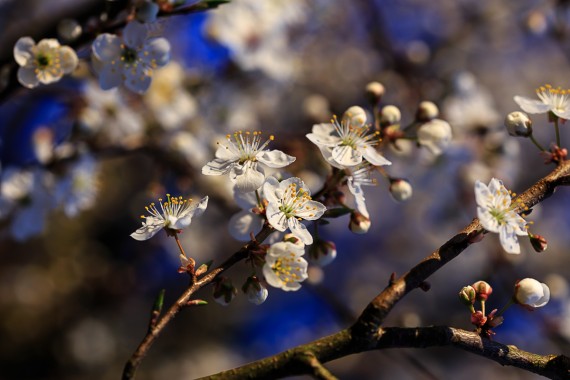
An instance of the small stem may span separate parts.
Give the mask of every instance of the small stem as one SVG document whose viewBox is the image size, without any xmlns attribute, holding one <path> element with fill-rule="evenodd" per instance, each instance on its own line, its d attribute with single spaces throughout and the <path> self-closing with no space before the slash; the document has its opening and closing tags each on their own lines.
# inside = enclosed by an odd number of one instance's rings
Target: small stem
<svg viewBox="0 0 570 380">
<path fill-rule="evenodd" d="M 510 306 L 514 304 L 514 302 L 513 298 L 510 298 L 508 302 L 503 306 L 499 312 L 495 314 L 494 318 L 496 318 L 502 315 Z"/>
<path fill-rule="evenodd" d="M 485 313 L 485 300 L 481 300 L 481 309 L 483 316 L 487 315 Z"/>
<path fill-rule="evenodd" d="M 532 142 L 533 142 L 535 146 L 537 146 L 540 151 L 545 152 L 546 150 L 534 137 L 532 134 L 529 137 Z"/>
<path fill-rule="evenodd" d="M 176 232 L 175 231 L 173 235 L 174 237 L 176 242 L 181 253 L 184 257 L 188 258 L 188 257 L 185 252 L 178 237 L 178 233 Z"/>
<path fill-rule="evenodd" d="M 258 190 L 256 188 L 255 193 L 256 197 L 258 206 L 261 211 L 264 207 Z"/>
<path fill-rule="evenodd" d="M 554 120 L 555 131 L 556 135 L 556 144 L 559 148 L 561 146 L 560 137 L 559 126 L 559 122 L 558 124 L 559 119 L 557 116 Z"/>
</svg>

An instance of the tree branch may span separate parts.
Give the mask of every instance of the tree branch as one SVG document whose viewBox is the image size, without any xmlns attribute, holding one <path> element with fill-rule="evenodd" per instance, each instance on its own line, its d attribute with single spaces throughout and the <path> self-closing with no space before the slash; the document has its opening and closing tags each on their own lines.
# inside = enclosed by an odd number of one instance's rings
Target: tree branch
<svg viewBox="0 0 570 380">
<path fill-rule="evenodd" d="M 389 285 L 370 302 L 353 326 L 331 335 L 241 367 L 206 377 L 201 379 L 240 379 L 245 378 L 270 379 L 307 373 L 307 366 L 298 362 L 298 356 L 311 352 L 319 362 L 323 363 L 352 354 L 375 349 L 393 347 L 424 347 L 449 345 L 469 351 L 506 365 L 515 366 L 554 379 L 567 379 L 570 367 L 570 359 L 563 355 L 537 355 L 479 337 L 476 333 L 445 327 L 412 329 L 392 328 L 382 329 L 381 324 L 397 302 L 414 289 L 418 287 L 430 276 L 466 249 L 484 231 L 479 221 L 475 218 L 470 224 L 401 277 L 397 279 L 391 279 Z M 552 195 L 558 186 L 570 185 L 570 161 L 564 161 L 550 173 L 514 199 L 519 203 L 519 211 L 526 207 L 530 208 Z"/>
<path fill-rule="evenodd" d="M 215 269 L 211 271 L 196 282 L 193 282 L 169 309 L 155 324 L 150 326 L 149 330 L 125 366 L 122 378 L 123 380 L 134 379 L 138 367 L 145 356 L 156 339 L 169 322 L 174 318 L 181 309 L 187 306 L 192 296 L 196 291 L 209 284 L 220 274 L 225 271 L 238 262 L 246 258 L 249 251 L 256 245 L 266 239 L 273 230 L 270 226 L 265 225 L 263 229 L 256 235 L 255 240 L 252 240 L 246 244 L 223 263 Z"/>
</svg>

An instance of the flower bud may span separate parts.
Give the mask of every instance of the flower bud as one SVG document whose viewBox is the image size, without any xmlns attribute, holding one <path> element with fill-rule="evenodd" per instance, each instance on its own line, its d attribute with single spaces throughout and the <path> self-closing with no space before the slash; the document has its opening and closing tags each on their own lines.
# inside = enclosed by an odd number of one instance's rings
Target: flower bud
<svg viewBox="0 0 570 380">
<path fill-rule="evenodd" d="M 417 133 L 418 142 L 421 146 L 425 146 L 433 155 L 440 155 L 443 151 L 450 144 L 452 136 L 452 130 L 450 125 L 446 121 L 439 119 L 434 119 L 427 122 L 420 126 Z"/>
<path fill-rule="evenodd" d="M 365 90 L 366 95 L 371 105 L 377 105 L 380 101 L 385 92 L 385 88 L 384 87 L 380 82 L 375 81 L 367 84 Z"/>
<path fill-rule="evenodd" d="M 266 299 L 268 295 L 268 291 L 266 287 L 261 284 L 259 280 L 256 276 L 249 276 L 246 281 L 242 287 L 242 291 L 247 295 L 248 301 L 256 305 L 262 304 Z"/>
<path fill-rule="evenodd" d="M 544 237 L 540 235 L 536 235 L 532 234 L 529 231 L 529 235 L 530 241 L 532 246 L 536 252 L 542 252 L 546 250 L 547 248 L 547 241 Z"/>
<path fill-rule="evenodd" d="M 478 281 L 472 285 L 476 292 L 477 300 L 482 301 L 486 301 L 491 294 L 493 290 L 492 288 L 487 282 L 483 281 Z"/>
<path fill-rule="evenodd" d="M 387 126 L 395 124 L 398 124 L 401 120 L 401 113 L 399 109 L 395 106 L 391 105 L 388 105 L 383 107 L 380 114 L 381 114 L 380 121 L 382 126 Z"/>
<path fill-rule="evenodd" d="M 480 327 L 484 326 L 487 321 L 487 317 L 481 312 L 483 311 L 477 311 L 474 313 L 472 313 L 471 318 L 471 323 L 476 326 L 479 327 Z"/>
<path fill-rule="evenodd" d="M 515 111 L 508 114 L 505 119 L 504 123 L 510 136 L 514 136 L 529 137 L 532 133 L 532 122 L 528 115 L 524 113 L 519 111 Z"/>
<path fill-rule="evenodd" d="M 337 254 L 336 245 L 331 241 L 327 241 L 318 239 L 314 244 L 310 246 L 308 253 L 311 262 L 319 266 L 325 266 L 331 263 L 335 259 Z"/>
<path fill-rule="evenodd" d="M 291 233 L 288 233 L 284 235 L 283 240 L 285 242 L 289 242 L 300 248 L 304 248 L 306 246 L 305 245 L 298 237 Z"/>
<path fill-rule="evenodd" d="M 350 231 L 357 234 L 363 234 L 367 233 L 371 225 L 370 219 L 361 213 L 357 211 L 353 211 L 351 214 L 349 226 Z"/>
<path fill-rule="evenodd" d="M 237 289 L 232 285 L 231 280 L 226 277 L 222 277 L 215 283 L 213 295 L 215 301 L 221 305 L 226 306 L 230 303 L 237 294 Z"/>
<path fill-rule="evenodd" d="M 411 185 L 407 180 L 403 179 L 391 179 L 389 190 L 392 196 L 396 201 L 401 202 L 408 200 L 413 194 L 413 189 Z"/>
<path fill-rule="evenodd" d="M 436 104 L 430 101 L 422 101 L 419 105 L 416 114 L 416 120 L 422 122 L 426 122 L 436 118 L 439 114 L 439 110 Z"/>
<path fill-rule="evenodd" d="M 463 287 L 459 293 L 459 297 L 462 303 L 463 303 L 468 306 L 472 306 L 474 303 L 476 299 L 476 291 L 473 287 L 468 285 L 468 286 Z"/>
<path fill-rule="evenodd" d="M 531 278 L 525 278 L 517 283 L 515 286 L 515 291 L 513 299 L 516 303 L 532 308 L 536 308 L 544 306 L 547 304 L 550 298 L 550 291 L 547 285 Z"/>
<path fill-rule="evenodd" d="M 347 109 L 343 115 L 343 123 L 349 123 L 350 126 L 362 126 L 366 123 L 367 119 L 367 115 L 365 110 L 361 107 L 357 106 L 352 106 Z"/>
</svg>

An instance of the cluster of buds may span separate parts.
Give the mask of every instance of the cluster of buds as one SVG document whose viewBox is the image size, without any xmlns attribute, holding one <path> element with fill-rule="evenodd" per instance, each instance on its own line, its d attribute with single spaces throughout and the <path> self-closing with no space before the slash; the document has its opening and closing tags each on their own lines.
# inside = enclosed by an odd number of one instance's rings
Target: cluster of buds
<svg viewBox="0 0 570 380">
<path fill-rule="evenodd" d="M 459 293 L 459 298 L 469 309 L 471 313 L 471 323 L 476 326 L 478 334 L 489 338 L 495 333 L 491 330 L 503 323 L 504 319 L 501 315 L 513 304 L 518 304 L 528 310 L 532 310 L 546 305 L 550 298 L 550 291 L 547 285 L 531 278 L 526 278 L 519 281 L 515 284 L 513 296 L 498 313 L 496 308 L 488 314 L 485 313 L 485 303 L 493 291 L 491 286 L 486 281 L 478 281 L 472 285 L 464 286 Z M 474 306 L 476 301 L 480 301 L 481 305 L 481 310 L 476 310 Z"/>
<path fill-rule="evenodd" d="M 485 304 L 494 289 L 485 281 L 478 281 L 473 284 L 463 287 L 459 293 L 459 298 L 469 309 L 471 313 L 471 323 L 476 326 L 478 334 L 490 337 L 495 334 L 491 329 L 496 327 L 503 323 L 503 318 L 500 314 L 497 314 L 497 309 L 492 310 L 489 314 L 486 314 L 485 309 Z M 474 306 L 476 301 L 479 301 L 481 306 L 481 310 L 476 310 Z"/>
</svg>

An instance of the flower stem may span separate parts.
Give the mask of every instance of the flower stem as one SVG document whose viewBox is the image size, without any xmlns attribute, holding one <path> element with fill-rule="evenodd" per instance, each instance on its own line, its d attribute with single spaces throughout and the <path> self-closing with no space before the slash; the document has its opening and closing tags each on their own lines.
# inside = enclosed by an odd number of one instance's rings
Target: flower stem
<svg viewBox="0 0 570 380">
<path fill-rule="evenodd" d="M 260 195 L 258 189 L 256 189 L 255 192 L 256 197 L 258 206 L 261 209 L 265 208 L 264 207 L 263 203 L 262 203 Z"/>
<path fill-rule="evenodd" d="M 494 318 L 496 318 L 502 315 L 510 306 L 514 304 L 513 298 L 510 298 L 508 302 L 503 306 L 499 312 L 495 314 Z"/>
<path fill-rule="evenodd" d="M 533 142 L 535 146 L 537 146 L 539 150 L 543 152 L 547 150 L 536 140 L 532 134 L 529 137 L 532 142 Z M 558 132 L 558 129 L 557 130 Z"/>
<path fill-rule="evenodd" d="M 185 252 L 178 237 L 178 233 L 176 232 L 175 231 L 173 235 L 174 237 L 176 242 L 181 253 L 184 257 L 188 258 L 188 257 Z"/>
<path fill-rule="evenodd" d="M 486 314 L 485 313 L 485 300 L 481 300 L 481 309 L 482 313 L 485 317 Z"/>
<path fill-rule="evenodd" d="M 559 119 L 557 116 L 554 120 L 555 131 L 556 135 L 556 144 L 559 148 L 560 146 L 560 137 L 559 126 L 559 122 L 558 124 Z"/>
</svg>

